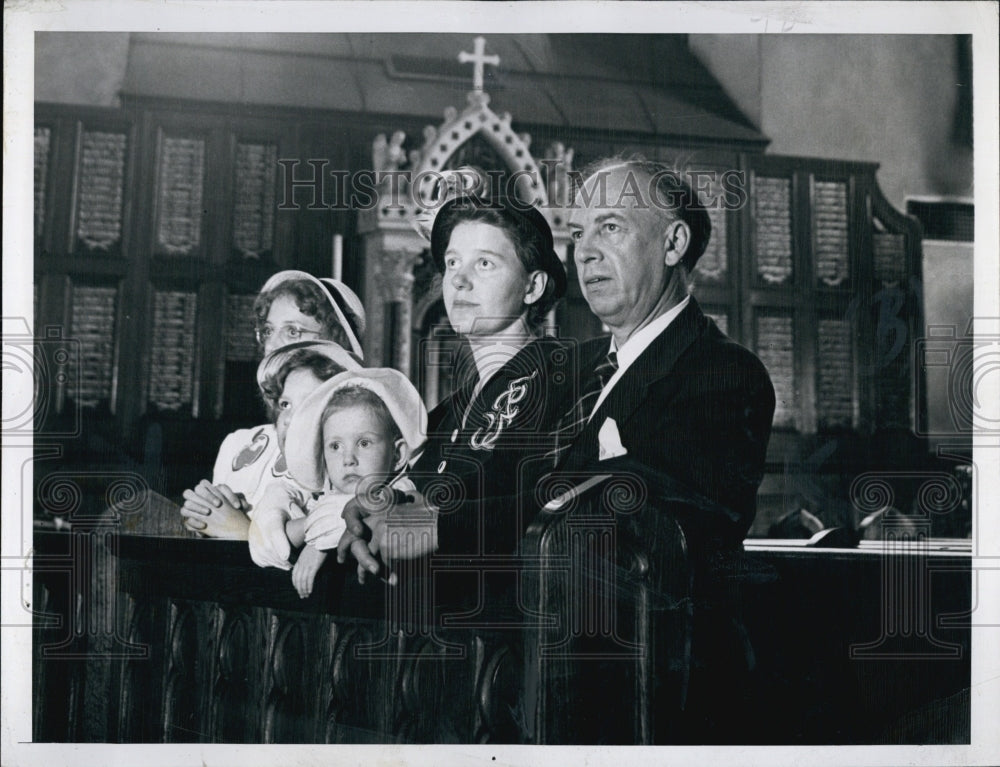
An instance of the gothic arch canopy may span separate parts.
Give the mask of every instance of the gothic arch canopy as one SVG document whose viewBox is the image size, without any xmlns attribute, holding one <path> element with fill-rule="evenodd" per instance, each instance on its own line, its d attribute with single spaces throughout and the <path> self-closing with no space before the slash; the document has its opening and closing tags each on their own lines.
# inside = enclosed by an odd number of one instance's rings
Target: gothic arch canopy
<svg viewBox="0 0 1000 767">
<path fill-rule="evenodd" d="M 478 134 L 495 150 L 505 163 L 516 186 L 517 199 L 539 206 L 544 210 L 548 207 L 548 196 L 539 167 L 529 150 L 530 136 L 517 134 L 511 127 L 511 115 L 505 112 L 499 116 L 489 108 L 489 94 L 473 91 L 468 94 L 468 107 L 460 113 L 453 109 L 446 110 L 444 123 L 437 129 L 429 128 L 425 130 L 425 141 L 420 153 L 420 161 L 412 177 L 417 184 L 416 193 L 421 201 L 430 202 L 433 198 L 435 183 L 440 172 L 447 167 L 449 159 L 469 140 Z"/>
</svg>

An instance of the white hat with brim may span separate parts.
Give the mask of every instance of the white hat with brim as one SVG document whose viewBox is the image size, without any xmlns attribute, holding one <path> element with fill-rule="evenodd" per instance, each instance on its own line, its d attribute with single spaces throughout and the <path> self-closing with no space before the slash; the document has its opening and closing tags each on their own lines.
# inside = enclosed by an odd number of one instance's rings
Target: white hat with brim
<svg viewBox="0 0 1000 767">
<path fill-rule="evenodd" d="M 364 335 L 366 327 L 366 317 L 363 305 L 357 295 L 344 282 L 331 278 L 318 278 L 306 272 L 298 270 L 284 270 L 271 276 L 259 291 L 263 293 L 274 289 L 283 283 L 294 280 L 303 280 L 317 285 L 327 297 L 341 326 L 348 338 L 351 345 L 351 349 L 360 359 L 364 357 L 360 339 Z M 355 319 L 354 325 L 349 321 L 340 305 L 340 300 Z"/>
<path fill-rule="evenodd" d="M 427 411 L 417 390 L 403 374 L 393 368 L 364 368 L 338 374 L 322 384 L 296 407 L 290 423 L 285 442 L 285 458 L 290 473 L 294 479 L 308 489 L 315 491 L 323 490 L 326 475 L 323 446 L 323 412 L 335 392 L 348 387 L 356 387 L 370 390 L 384 403 L 407 445 L 411 458 L 422 445 L 426 437 L 427 425 Z"/>
</svg>

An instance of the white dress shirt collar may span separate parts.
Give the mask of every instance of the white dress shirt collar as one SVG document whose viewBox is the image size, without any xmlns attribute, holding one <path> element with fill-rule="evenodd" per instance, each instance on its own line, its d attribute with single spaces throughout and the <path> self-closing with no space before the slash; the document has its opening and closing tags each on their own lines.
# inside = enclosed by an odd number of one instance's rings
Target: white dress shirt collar
<svg viewBox="0 0 1000 767">
<path fill-rule="evenodd" d="M 601 392 L 592 411 L 591 416 L 606 398 L 608 394 L 628 369 L 659 335 L 664 332 L 667 328 L 686 307 L 690 302 L 690 296 L 686 296 L 683 300 L 634 334 L 619 349 L 613 336 L 611 339 L 609 352 L 617 352 L 618 368 Z"/>
</svg>

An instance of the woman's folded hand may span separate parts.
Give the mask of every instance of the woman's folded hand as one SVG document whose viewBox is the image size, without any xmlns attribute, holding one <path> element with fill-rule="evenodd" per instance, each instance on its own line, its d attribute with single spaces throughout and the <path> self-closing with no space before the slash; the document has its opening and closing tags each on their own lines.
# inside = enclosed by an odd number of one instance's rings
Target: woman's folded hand
<svg viewBox="0 0 1000 767">
<path fill-rule="evenodd" d="M 207 480 L 203 480 L 194 488 L 185 490 L 183 494 L 184 501 L 180 512 L 184 519 L 185 527 L 204 536 L 216 538 L 242 540 L 247 539 L 249 522 L 247 514 L 250 508 L 244 497 L 223 484 L 215 485 Z"/>
<path fill-rule="evenodd" d="M 437 549 L 437 509 L 428 503 L 419 492 L 409 492 L 407 496 L 413 500 L 407 503 L 397 503 L 384 512 L 376 513 L 367 512 L 361 504 L 351 502 L 345 507 L 343 514 L 348 532 L 358 537 L 371 539 L 370 550 L 381 554 L 384 560 L 399 559 L 412 559 L 432 553 Z"/>
</svg>

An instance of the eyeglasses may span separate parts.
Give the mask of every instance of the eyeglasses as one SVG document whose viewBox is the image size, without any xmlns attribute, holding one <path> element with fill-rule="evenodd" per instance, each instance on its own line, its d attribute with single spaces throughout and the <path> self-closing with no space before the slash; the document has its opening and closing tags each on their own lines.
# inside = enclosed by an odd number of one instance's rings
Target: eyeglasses
<svg viewBox="0 0 1000 767">
<path fill-rule="evenodd" d="M 282 325 L 276 329 L 270 325 L 266 324 L 255 329 L 255 335 L 259 344 L 267 344 L 276 338 L 283 345 L 302 340 L 305 338 L 317 337 L 321 334 L 320 330 L 307 329 L 296 325 Z"/>
</svg>

